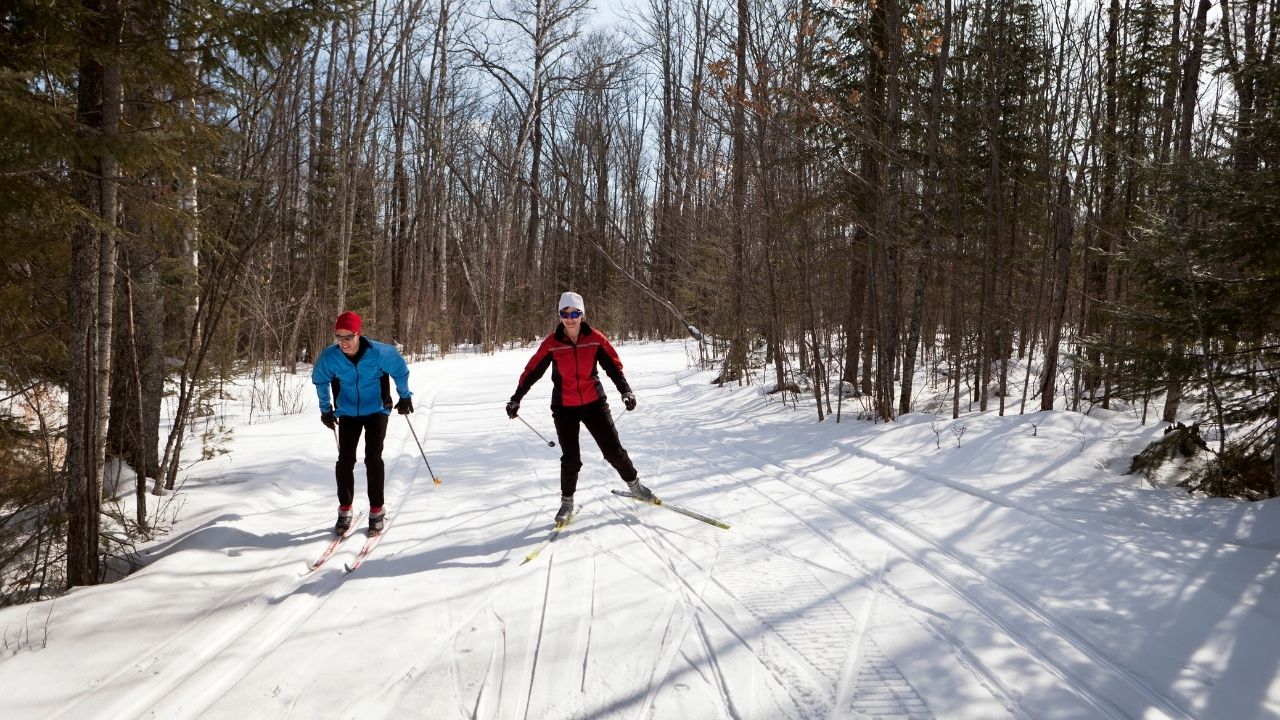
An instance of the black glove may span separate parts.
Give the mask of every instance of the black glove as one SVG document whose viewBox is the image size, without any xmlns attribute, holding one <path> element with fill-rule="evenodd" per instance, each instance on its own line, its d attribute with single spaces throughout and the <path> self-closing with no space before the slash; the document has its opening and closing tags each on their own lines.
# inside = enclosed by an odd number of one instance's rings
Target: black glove
<svg viewBox="0 0 1280 720">
<path fill-rule="evenodd" d="M 520 407 L 520 402 L 516 400 L 511 400 L 506 405 L 506 412 L 509 418 L 510 419 L 514 419 L 518 416 L 518 412 Z"/>
<path fill-rule="evenodd" d="M 336 428 L 337 420 L 336 416 L 333 411 L 322 413 L 321 421 L 327 428 L 332 430 Z"/>
<path fill-rule="evenodd" d="M 631 392 L 625 392 L 621 397 L 624 405 L 627 411 L 631 411 L 635 409 L 637 401 L 635 395 Z"/>
<path fill-rule="evenodd" d="M 407 415 L 413 413 L 414 410 L 412 401 L 410 397 L 403 397 L 396 403 L 395 408 L 400 415 Z"/>
</svg>

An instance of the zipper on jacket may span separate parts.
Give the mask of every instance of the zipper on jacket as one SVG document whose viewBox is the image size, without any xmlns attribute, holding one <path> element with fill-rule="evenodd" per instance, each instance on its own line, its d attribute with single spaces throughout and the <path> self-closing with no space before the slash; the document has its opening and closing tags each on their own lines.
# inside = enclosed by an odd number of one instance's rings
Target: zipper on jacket
<svg viewBox="0 0 1280 720">
<path fill-rule="evenodd" d="M 356 378 L 355 377 L 356 395 L 356 405 L 357 413 L 361 413 L 360 373 L 359 365 L 357 362 L 354 367 Z"/>
<path fill-rule="evenodd" d="M 575 373 L 575 380 L 574 387 L 578 397 L 578 406 L 584 405 L 581 389 L 581 377 L 578 355 L 579 345 L 575 340 L 573 343 L 573 366 Z"/>
</svg>

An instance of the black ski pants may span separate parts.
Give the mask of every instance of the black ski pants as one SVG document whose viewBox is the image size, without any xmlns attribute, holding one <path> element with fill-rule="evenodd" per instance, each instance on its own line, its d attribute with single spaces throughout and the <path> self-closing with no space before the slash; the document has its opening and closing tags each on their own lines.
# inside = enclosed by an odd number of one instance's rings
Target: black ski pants
<svg viewBox="0 0 1280 720">
<path fill-rule="evenodd" d="M 338 418 L 339 454 L 335 470 L 339 503 L 343 507 L 352 505 L 354 501 L 354 469 L 358 442 L 363 431 L 365 446 L 365 463 L 368 499 L 372 509 L 384 505 L 384 488 L 385 472 L 382 454 L 389 416 L 379 413 L 365 416 L 343 416 Z"/>
<path fill-rule="evenodd" d="M 579 439 L 581 425 L 586 427 L 600 449 L 604 457 L 615 469 L 625 482 L 637 479 L 637 472 L 626 451 L 621 445 L 606 398 L 587 405 L 570 407 L 552 407 L 553 419 L 562 453 L 561 462 L 561 495 L 572 496 L 576 489 L 579 471 L 582 466 Z"/>
</svg>

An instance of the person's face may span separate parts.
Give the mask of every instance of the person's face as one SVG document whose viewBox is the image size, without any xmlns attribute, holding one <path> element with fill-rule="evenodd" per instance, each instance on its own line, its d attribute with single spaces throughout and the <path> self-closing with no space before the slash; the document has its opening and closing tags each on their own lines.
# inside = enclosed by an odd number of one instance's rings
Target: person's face
<svg viewBox="0 0 1280 720">
<path fill-rule="evenodd" d="M 360 334 L 345 330 L 337 330 L 334 336 L 335 341 L 343 352 L 349 356 L 354 354 L 359 346 L 358 339 Z"/>
<path fill-rule="evenodd" d="M 570 307 L 565 307 L 560 310 L 559 315 L 562 322 L 569 331 L 577 330 L 580 326 L 583 315 L 583 311 L 579 309 Z"/>
</svg>

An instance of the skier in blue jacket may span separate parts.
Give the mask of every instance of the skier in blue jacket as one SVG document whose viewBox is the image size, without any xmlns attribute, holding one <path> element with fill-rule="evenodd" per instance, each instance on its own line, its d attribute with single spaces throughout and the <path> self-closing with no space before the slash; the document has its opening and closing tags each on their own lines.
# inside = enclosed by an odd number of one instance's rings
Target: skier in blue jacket
<svg viewBox="0 0 1280 720">
<path fill-rule="evenodd" d="M 385 524 L 383 444 L 391 408 L 390 381 L 394 382 L 399 400 L 393 407 L 402 415 L 413 413 L 412 394 L 408 387 L 409 370 L 403 357 L 392 345 L 371 340 L 360 334 L 362 321 L 358 313 L 347 311 L 338 316 L 335 323 L 335 344 L 324 348 L 316 362 L 311 376 L 318 395 L 322 423 L 331 430 L 337 429 L 339 454 L 335 469 L 340 510 L 334 532 L 344 534 L 352 524 L 354 495 L 354 469 L 357 445 L 363 431 L 365 440 L 365 462 L 368 498 L 370 503 L 369 528 L 371 533 L 381 532 Z"/>
</svg>

